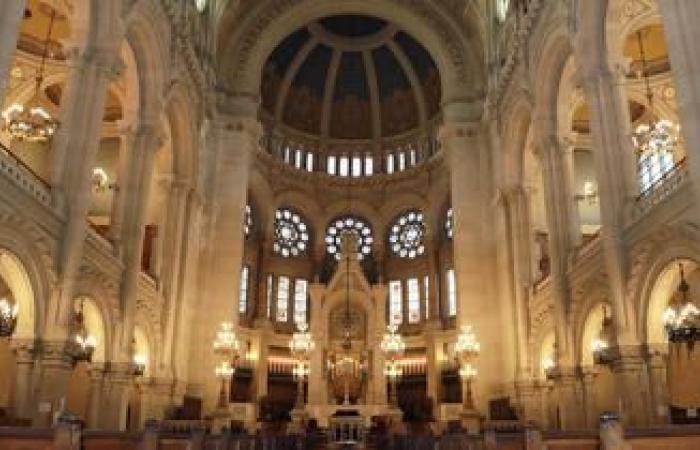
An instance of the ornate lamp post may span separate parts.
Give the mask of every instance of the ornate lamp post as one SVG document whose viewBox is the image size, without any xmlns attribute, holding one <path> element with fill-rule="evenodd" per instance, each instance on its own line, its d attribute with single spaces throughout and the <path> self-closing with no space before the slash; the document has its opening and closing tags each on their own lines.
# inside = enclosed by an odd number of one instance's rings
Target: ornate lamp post
<svg viewBox="0 0 700 450">
<path fill-rule="evenodd" d="M 309 355 L 315 348 L 315 343 L 306 323 L 297 323 L 298 332 L 293 333 L 292 338 L 289 342 L 289 346 L 291 354 L 297 361 L 296 365 L 293 369 L 293 374 L 298 384 L 297 400 L 295 408 L 300 411 L 304 409 L 304 380 L 309 375 L 310 369 L 308 362 Z"/>
<path fill-rule="evenodd" d="M 17 324 L 18 308 L 17 304 L 12 304 L 5 297 L 0 300 L 0 338 L 9 338 L 14 332 Z"/>
<path fill-rule="evenodd" d="M 233 324 L 229 322 L 223 322 L 216 334 L 213 344 L 213 349 L 214 353 L 219 359 L 215 371 L 215 376 L 221 380 L 221 384 L 217 408 L 221 410 L 227 409 L 228 401 L 227 395 L 228 389 L 228 385 L 235 371 L 232 362 L 237 356 L 239 348 L 239 342 L 233 329 Z"/>
<path fill-rule="evenodd" d="M 599 335 L 595 338 L 591 344 L 591 349 L 593 354 L 594 362 L 599 365 L 610 365 L 615 359 L 615 355 L 612 347 L 613 337 L 613 326 L 612 319 L 608 314 L 606 308 L 603 308 L 603 318 Z"/>
<path fill-rule="evenodd" d="M 459 372 L 462 379 L 465 383 L 466 393 L 464 401 L 465 411 L 475 411 L 472 392 L 472 384 L 477 375 L 477 371 L 474 364 L 480 353 L 480 345 L 470 325 L 464 325 L 455 345 L 455 352 L 461 366 Z"/>
<path fill-rule="evenodd" d="M 387 327 L 387 332 L 383 336 L 380 346 L 386 357 L 386 363 L 384 373 L 388 378 L 390 383 L 390 403 L 392 407 L 396 408 L 398 404 L 397 384 L 398 380 L 402 374 L 402 370 L 397 359 L 404 353 L 406 346 L 401 335 L 397 332 L 399 327 L 395 324 L 392 324 Z"/>
<path fill-rule="evenodd" d="M 670 304 L 664 313 L 664 324 L 670 343 L 686 343 L 690 345 L 696 342 L 700 341 L 700 310 L 696 304 L 690 297 L 690 287 L 685 279 L 684 270 L 682 265 L 680 265 L 680 276 L 681 280 L 678 289 L 678 294 L 671 300 Z"/>
</svg>

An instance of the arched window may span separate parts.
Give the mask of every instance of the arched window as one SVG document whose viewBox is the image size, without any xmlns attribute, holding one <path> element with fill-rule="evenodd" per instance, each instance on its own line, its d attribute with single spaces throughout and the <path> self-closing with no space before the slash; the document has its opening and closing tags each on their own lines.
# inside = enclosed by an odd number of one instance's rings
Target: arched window
<svg viewBox="0 0 700 450">
<path fill-rule="evenodd" d="M 394 254 L 402 258 L 407 258 L 412 259 L 423 254 L 425 251 L 424 239 L 425 233 L 425 228 L 423 214 L 418 211 L 410 211 L 397 218 L 391 228 L 389 236 L 389 243 Z"/>
<path fill-rule="evenodd" d="M 304 254 L 307 249 L 310 237 L 308 227 L 300 214 L 286 208 L 282 208 L 277 210 L 275 214 L 274 239 L 273 248 L 274 252 L 284 257 L 295 257 Z"/>
<path fill-rule="evenodd" d="M 334 255 L 336 259 L 340 259 L 341 241 L 341 235 L 343 231 L 352 231 L 356 232 L 359 238 L 358 259 L 362 260 L 363 258 L 371 253 L 371 249 L 374 239 L 371 229 L 365 220 L 357 217 L 349 216 L 344 216 L 336 219 L 329 224 L 326 232 L 326 236 L 325 240 L 327 245 L 327 250 L 329 254 Z"/>
<path fill-rule="evenodd" d="M 254 224 L 252 214 L 252 209 L 250 205 L 246 203 L 244 214 L 244 223 L 243 227 L 244 229 L 244 234 L 246 238 L 249 236 L 253 229 Z"/>
<path fill-rule="evenodd" d="M 444 226 L 445 228 L 445 232 L 448 239 L 452 239 L 453 235 L 453 227 L 454 225 L 453 210 L 451 206 L 447 211 L 446 213 Z"/>
<path fill-rule="evenodd" d="M 640 192 L 644 193 L 650 189 L 656 184 L 663 179 L 663 177 L 673 169 L 675 164 L 673 155 L 669 152 L 648 152 L 640 154 L 638 158 L 639 174 Z"/>
</svg>

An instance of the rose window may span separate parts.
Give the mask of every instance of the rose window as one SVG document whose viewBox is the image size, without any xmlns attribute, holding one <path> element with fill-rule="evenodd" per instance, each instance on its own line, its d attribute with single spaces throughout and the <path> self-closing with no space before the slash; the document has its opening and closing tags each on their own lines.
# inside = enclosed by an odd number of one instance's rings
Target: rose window
<svg viewBox="0 0 700 450">
<path fill-rule="evenodd" d="M 278 254 L 284 257 L 295 257 L 304 253 L 308 247 L 309 239 L 309 233 L 307 225 L 299 214 L 288 209 L 278 209 L 275 214 L 275 233 L 273 246 L 273 250 Z"/>
<path fill-rule="evenodd" d="M 355 232 L 358 237 L 358 259 L 362 260 L 366 256 L 370 254 L 373 241 L 372 231 L 366 221 L 362 219 L 354 217 L 345 217 L 334 220 L 327 228 L 326 239 L 327 250 L 329 254 L 334 255 L 336 259 L 340 259 L 341 247 L 341 236 L 344 231 L 350 231 Z"/>
<path fill-rule="evenodd" d="M 425 234 L 425 227 L 423 221 L 423 214 L 417 211 L 410 211 L 399 217 L 395 222 L 391 229 L 389 237 L 389 241 L 392 251 L 398 256 L 402 258 L 414 258 L 421 255 L 425 252 L 424 238 Z"/>
</svg>

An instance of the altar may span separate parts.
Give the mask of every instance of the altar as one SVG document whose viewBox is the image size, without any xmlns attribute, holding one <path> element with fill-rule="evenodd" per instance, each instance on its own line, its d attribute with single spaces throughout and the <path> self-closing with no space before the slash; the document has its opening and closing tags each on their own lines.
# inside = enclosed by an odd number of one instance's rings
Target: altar
<svg viewBox="0 0 700 450">
<path fill-rule="evenodd" d="M 329 427 L 332 418 L 340 411 L 355 410 L 364 426 L 369 426 L 372 416 L 392 414 L 388 401 L 386 379 L 384 374 L 385 358 L 380 348 L 380 341 L 386 329 L 385 313 L 387 292 L 385 285 L 370 285 L 361 267 L 357 250 L 357 236 L 351 232 L 342 235 L 341 252 L 334 275 L 326 286 L 319 285 L 310 291 L 311 299 L 310 330 L 315 339 L 316 345 L 310 356 L 310 371 L 308 383 L 308 401 L 305 409 L 308 416 L 317 420 L 321 427 Z"/>
</svg>

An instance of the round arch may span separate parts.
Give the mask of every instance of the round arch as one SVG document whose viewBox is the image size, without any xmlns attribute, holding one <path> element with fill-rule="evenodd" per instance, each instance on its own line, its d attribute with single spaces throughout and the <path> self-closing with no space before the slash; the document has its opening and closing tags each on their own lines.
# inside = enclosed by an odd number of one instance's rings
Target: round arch
<svg viewBox="0 0 700 450">
<path fill-rule="evenodd" d="M 471 95 L 477 98 L 484 86 L 484 70 L 468 70 L 483 67 L 481 55 L 483 51 L 479 29 L 476 25 L 469 26 L 471 33 L 460 32 L 458 26 L 430 7 L 414 8 L 397 6 L 389 7 L 384 3 L 371 0 L 351 0 L 340 2 L 332 2 L 321 0 L 302 0 L 283 6 L 272 7 L 269 1 L 260 1 L 255 10 L 236 23 L 233 12 L 229 21 L 225 14 L 221 22 L 218 46 L 219 54 L 226 52 L 219 69 L 220 74 L 235 74 L 229 84 L 240 92 L 257 97 L 260 91 L 263 68 L 268 56 L 279 42 L 297 29 L 317 19 L 328 15 L 349 14 L 365 14 L 381 18 L 394 23 L 413 36 L 426 47 L 434 57 L 442 78 L 444 98 L 448 102 Z"/>
</svg>

